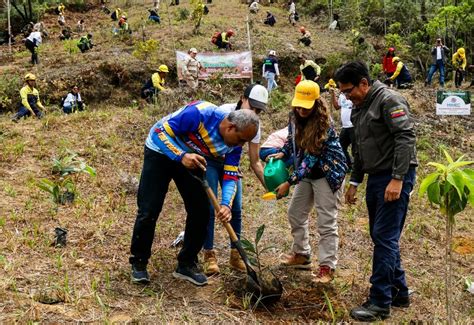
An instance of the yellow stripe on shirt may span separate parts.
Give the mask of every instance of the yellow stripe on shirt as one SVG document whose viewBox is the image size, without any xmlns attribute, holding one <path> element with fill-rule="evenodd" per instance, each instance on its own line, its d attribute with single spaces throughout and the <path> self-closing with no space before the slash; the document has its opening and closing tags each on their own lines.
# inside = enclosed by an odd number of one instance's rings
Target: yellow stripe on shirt
<svg viewBox="0 0 474 325">
<path fill-rule="evenodd" d="M 238 166 L 226 165 L 224 165 L 224 171 L 233 172 L 238 172 Z"/>
<path fill-rule="evenodd" d="M 165 122 L 164 121 L 163 126 L 165 130 L 170 136 L 175 137 L 174 131 L 173 131 L 171 127 L 170 127 L 168 122 Z"/>
<path fill-rule="evenodd" d="M 218 155 L 217 151 L 213 143 L 213 139 L 209 136 L 209 134 L 204 126 L 205 125 L 201 122 L 199 125 L 198 130 L 198 132 L 202 138 L 205 143 L 208 147 L 212 156 L 217 157 Z"/>
</svg>

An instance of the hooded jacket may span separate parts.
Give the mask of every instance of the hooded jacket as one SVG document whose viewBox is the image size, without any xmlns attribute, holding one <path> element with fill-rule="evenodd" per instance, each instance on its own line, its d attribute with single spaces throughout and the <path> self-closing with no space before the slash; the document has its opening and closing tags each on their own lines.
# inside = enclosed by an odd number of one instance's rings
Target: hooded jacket
<svg viewBox="0 0 474 325">
<path fill-rule="evenodd" d="M 413 122 L 410 116 L 408 101 L 397 92 L 386 87 L 383 83 L 376 81 L 371 87 L 362 105 L 352 109 L 351 120 L 355 128 L 355 145 L 353 171 L 351 175 L 351 182 L 358 183 L 362 182 L 365 174 L 375 174 L 387 172 L 391 172 L 392 178 L 402 180 L 410 166 L 417 166 L 416 153 L 416 139 Z"/>
</svg>

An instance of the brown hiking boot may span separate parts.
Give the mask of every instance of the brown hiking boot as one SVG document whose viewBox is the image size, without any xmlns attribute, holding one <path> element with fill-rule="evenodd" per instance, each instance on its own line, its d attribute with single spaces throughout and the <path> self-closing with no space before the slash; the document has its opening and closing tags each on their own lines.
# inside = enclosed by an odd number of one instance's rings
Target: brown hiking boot
<svg viewBox="0 0 474 325">
<path fill-rule="evenodd" d="M 214 250 L 203 250 L 204 254 L 204 271 L 205 275 L 212 275 L 220 273 L 220 270 L 218 266 L 217 261 L 216 255 Z"/>
<path fill-rule="evenodd" d="M 229 264 L 234 270 L 245 272 L 246 270 L 246 268 L 244 263 L 237 249 L 236 248 L 232 248 L 230 254 Z"/>
<path fill-rule="evenodd" d="M 282 266 L 299 269 L 311 269 L 312 265 L 311 259 L 309 256 L 296 253 L 292 252 L 293 253 L 283 255 L 280 261 Z"/>
<path fill-rule="evenodd" d="M 332 269 L 328 266 L 324 265 L 321 265 L 319 269 L 318 273 L 313 280 L 315 283 L 319 283 L 324 284 L 331 282 L 334 278 L 334 269 Z"/>
</svg>

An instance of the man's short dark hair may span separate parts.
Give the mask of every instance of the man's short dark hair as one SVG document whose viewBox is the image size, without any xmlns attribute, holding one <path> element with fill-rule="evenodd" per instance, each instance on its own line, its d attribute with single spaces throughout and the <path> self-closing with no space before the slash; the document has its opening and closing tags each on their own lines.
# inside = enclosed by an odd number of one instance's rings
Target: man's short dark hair
<svg viewBox="0 0 474 325">
<path fill-rule="evenodd" d="M 358 61 L 354 61 L 345 64 L 336 71 L 335 76 L 335 81 L 345 84 L 350 83 L 355 86 L 359 85 L 360 81 L 365 78 L 370 85 L 370 78 L 368 69 L 365 63 Z"/>
</svg>

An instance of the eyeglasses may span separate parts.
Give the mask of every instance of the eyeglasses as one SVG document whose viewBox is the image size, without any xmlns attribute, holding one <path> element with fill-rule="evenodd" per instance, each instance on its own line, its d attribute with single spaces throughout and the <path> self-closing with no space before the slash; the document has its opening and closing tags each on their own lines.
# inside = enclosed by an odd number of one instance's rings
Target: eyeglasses
<svg viewBox="0 0 474 325">
<path fill-rule="evenodd" d="M 353 87 L 342 90 L 341 89 L 341 93 L 343 93 L 345 95 L 350 95 L 348 94 L 352 93 L 353 89 L 357 86 L 354 85 Z"/>
</svg>

